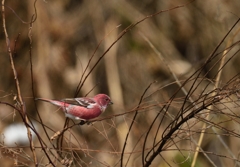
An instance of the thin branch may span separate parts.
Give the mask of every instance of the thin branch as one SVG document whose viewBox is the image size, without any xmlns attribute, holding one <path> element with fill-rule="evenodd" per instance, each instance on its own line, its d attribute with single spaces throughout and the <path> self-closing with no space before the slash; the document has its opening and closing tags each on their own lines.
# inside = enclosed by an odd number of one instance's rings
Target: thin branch
<svg viewBox="0 0 240 167">
<path fill-rule="evenodd" d="M 127 33 L 132 29 L 138 25 L 146 20 L 151 18 L 162 13 L 168 12 L 179 8 L 182 8 L 190 4 L 196 0 L 191 0 L 191 1 L 185 4 L 176 6 L 169 9 L 159 11 L 153 14 L 147 16 L 133 24 L 130 25 L 121 32 L 117 38 L 106 50 L 99 58 L 95 63 L 93 66 L 86 75 L 84 79 L 83 80 L 83 76 L 86 72 L 86 69 L 85 69 L 83 74 L 78 85 L 74 98 L 75 96 L 76 98 L 81 89 L 88 77 L 96 67 L 101 60 L 115 44 Z M 90 63 L 96 52 L 96 51 L 99 47 L 103 40 L 104 39 L 102 39 L 97 46 L 97 47 L 94 52 L 90 59 L 88 64 L 86 68 L 88 68 Z"/>
<path fill-rule="evenodd" d="M 194 155 L 193 160 L 191 166 L 192 167 L 194 167 L 195 166 L 198 155 L 200 148 L 201 145 L 204 137 L 206 125 L 206 123 L 204 123 L 202 129 L 201 134 L 199 140 L 197 144 L 196 151 Z M 226 56 L 226 54 L 227 50 L 226 49 L 223 53 L 221 61 L 219 68 L 219 72 L 217 74 L 216 81 L 213 89 L 217 89 L 219 87 L 221 74 L 222 74 L 222 71 L 224 64 Z M 217 46 L 214 50 L 212 54 L 211 54 L 209 58 L 211 58 L 215 53 L 220 46 L 224 41 L 229 34 L 238 23 L 240 20 L 239 18 L 227 33 Z M 210 110 L 208 110 L 207 117 L 207 121 L 209 118 L 209 112 L 212 108 L 212 106 L 210 106 Z M 229 41 L 227 47 L 230 45 Z M 214 96 L 217 94 L 215 93 L 212 95 Z"/>
<path fill-rule="evenodd" d="M 140 107 L 140 103 L 141 104 L 144 97 L 146 93 L 153 83 L 157 82 L 155 81 L 149 84 L 149 85 L 144 91 L 141 97 L 137 107 L 136 111 L 134 115 L 131 123 L 127 134 L 125 140 L 124 145 L 122 151 L 121 157 L 121 161 L 120 166 L 122 167 L 123 165 L 123 157 L 124 153 L 127 143 L 128 137 L 132 128 L 133 125 L 135 121 L 136 117 L 138 114 L 138 108 Z"/>
</svg>

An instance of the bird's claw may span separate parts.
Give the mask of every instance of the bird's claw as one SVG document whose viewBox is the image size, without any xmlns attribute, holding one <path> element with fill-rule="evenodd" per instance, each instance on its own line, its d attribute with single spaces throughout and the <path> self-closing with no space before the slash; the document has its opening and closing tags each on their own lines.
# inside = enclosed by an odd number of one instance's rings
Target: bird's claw
<svg viewBox="0 0 240 167">
<path fill-rule="evenodd" d="M 81 120 L 79 124 L 79 125 L 83 125 L 87 123 L 87 121 L 83 120 Z"/>
</svg>

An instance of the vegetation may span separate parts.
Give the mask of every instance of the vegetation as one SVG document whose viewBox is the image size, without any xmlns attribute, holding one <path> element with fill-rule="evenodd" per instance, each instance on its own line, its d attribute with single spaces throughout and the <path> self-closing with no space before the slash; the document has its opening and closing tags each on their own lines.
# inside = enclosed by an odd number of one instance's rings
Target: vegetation
<svg viewBox="0 0 240 167">
<path fill-rule="evenodd" d="M 194 167 L 205 166 L 240 166 L 239 157 L 240 140 L 239 129 L 240 125 L 239 112 L 240 85 L 239 62 L 239 12 L 240 4 L 239 0 L 225 1 L 202 1 L 198 0 L 188 1 L 184 0 L 176 1 L 107 1 L 36 1 L 27 1 L 1 0 L 2 28 L 0 42 L 1 49 L 0 74 L 0 129 L 1 133 L 0 150 L 1 166 L 7 166 L 123 166 L 183 167 L 190 166 Z M 92 96 L 99 93 L 104 93 L 109 95 L 114 103 L 107 111 L 98 118 L 85 123 L 66 119 L 61 109 L 50 104 L 35 101 L 36 97 L 58 99 L 87 96 Z"/>
</svg>

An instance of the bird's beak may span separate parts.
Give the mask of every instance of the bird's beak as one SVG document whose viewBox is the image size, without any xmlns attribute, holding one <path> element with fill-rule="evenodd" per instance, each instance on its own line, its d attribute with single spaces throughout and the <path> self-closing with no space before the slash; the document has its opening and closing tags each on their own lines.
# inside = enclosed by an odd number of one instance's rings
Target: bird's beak
<svg viewBox="0 0 240 167">
<path fill-rule="evenodd" d="M 112 105 L 113 103 L 114 102 L 110 101 L 109 104 Z"/>
</svg>

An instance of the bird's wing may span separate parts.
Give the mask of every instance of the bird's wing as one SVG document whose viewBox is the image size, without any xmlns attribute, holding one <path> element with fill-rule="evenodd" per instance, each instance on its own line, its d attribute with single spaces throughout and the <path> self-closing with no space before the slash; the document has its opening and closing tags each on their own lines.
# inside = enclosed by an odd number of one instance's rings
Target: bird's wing
<svg viewBox="0 0 240 167">
<path fill-rule="evenodd" d="M 87 108 L 92 108 L 96 103 L 96 101 L 92 98 L 83 97 L 81 98 L 72 98 L 62 99 L 61 101 L 65 102 L 69 104 L 81 106 Z"/>
</svg>

